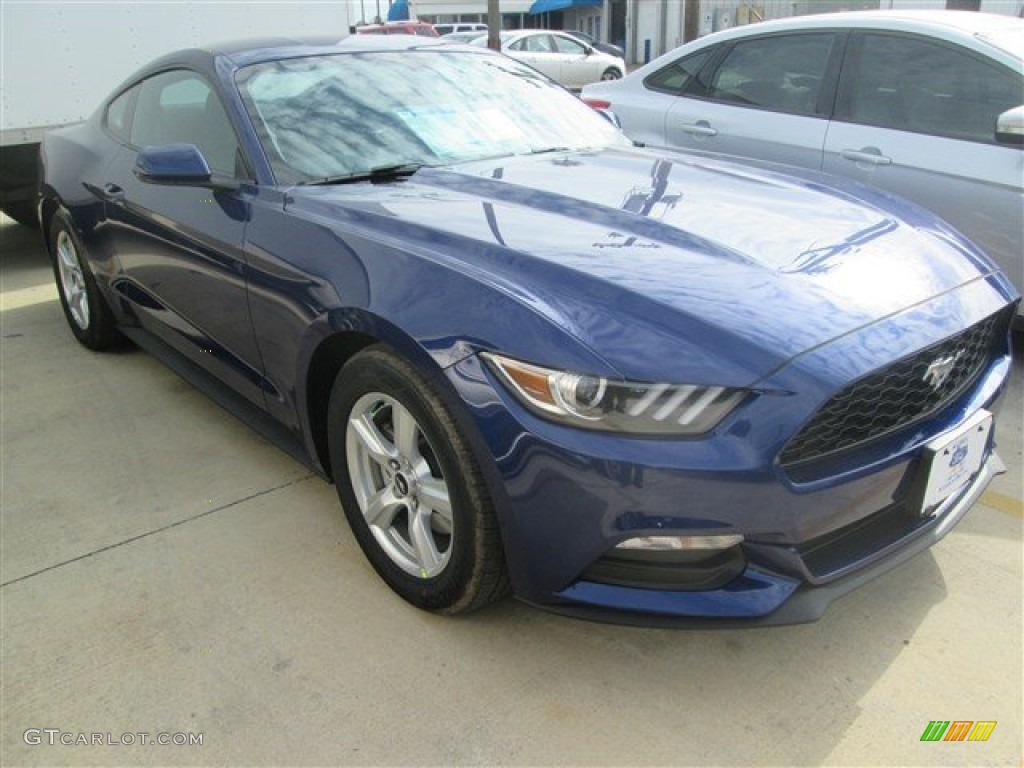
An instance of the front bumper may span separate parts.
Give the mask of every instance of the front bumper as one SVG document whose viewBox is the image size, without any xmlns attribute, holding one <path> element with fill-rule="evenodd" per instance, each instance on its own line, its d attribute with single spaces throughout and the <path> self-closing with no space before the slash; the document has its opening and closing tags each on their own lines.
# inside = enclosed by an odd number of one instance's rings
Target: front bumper
<svg viewBox="0 0 1024 768">
<path fill-rule="evenodd" d="M 566 602 L 538 604 L 541 608 L 576 617 L 619 624 L 668 627 L 677 626 L 693 627 L 772 626 L 805 623 L 817 620 L 833 601 L 900 565 L 936 543 L 955 527 L 982 495 L 993 478 L 1006 470 L 998 454 L 992 451 L 980 471 L 961 493 L 942 504 L 929 522 L 891 548 L 872 564 L 825 584 L 816 586 L 751 566 L 735 581 L 720 589 L 693 593 L 656 592 L 579 581 L 557 595 Z"/>
</svg>

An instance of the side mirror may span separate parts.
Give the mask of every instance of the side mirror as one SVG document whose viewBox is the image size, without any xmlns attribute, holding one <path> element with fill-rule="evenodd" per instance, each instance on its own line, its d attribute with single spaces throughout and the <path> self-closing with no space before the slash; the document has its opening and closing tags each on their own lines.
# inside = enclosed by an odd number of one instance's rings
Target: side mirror
<svg viewBox="0 0 1024 768">
<path fill-rule="evenodd" d="M 996 126 L 995 137 L 998 142 L 1006 144 L 1024 145 L 1024 104 L 1006 111 L 998 116 Z"/>
<path fill-rule="evenodd" d="M 139 152 L 134 170 L 135 175 L 143 182 L 164 185 L 195 186 L 226 190 L 238 189 L 239 183 L 234 179 L 219 175 L 214 175 L 201 151 L 196 145 L 180 143 L 145 147 Z"/>
<path fill-rule="evenodd" d="M 201 186 L 210 183 L 212 173 L 203 155 L 195 144 L 169 144 L 168 145 L 148 146 L 139 151 L 134 171 L 137 177 L 144 182 L 159 184 L 194 185 Z"/>
</svg>

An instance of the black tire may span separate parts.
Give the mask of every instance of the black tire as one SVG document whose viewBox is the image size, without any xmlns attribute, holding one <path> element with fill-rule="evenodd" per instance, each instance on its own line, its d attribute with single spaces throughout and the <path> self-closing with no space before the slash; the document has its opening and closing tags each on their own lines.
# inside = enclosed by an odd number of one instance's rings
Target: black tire
<svg viewBox="0 0 1024 768">
<path fill-rule="evenodd" d="M 112 312 L 99 290 L 89 264 L 87 252 L 66 214 L 59 211 L 54 217 L 50 229 L 49 248 L 60 301 L 69 327 L 78 341 L 88 348 L 99 351 L 120 347 L 126 343 L 126 339 L 118 329 Z"/>
<path fill-rule="evenodd" d="M 375 345 L 354 356 L 341 370 L 332 389 L 328 411 L 328 435 L 332 469 L 338 495 L 351 528 L 367 559 L 385 582 L 405 600 L 422 609 L 445 614 L 459 614 L 482 608 L 510 592 L 497 520 L 479 467 L 451 414 L 423 376 L 387 346 Z M 351 417 L 365 416 L 396 457 L 385 463 L 370 456 L 366 443 L 349 426 Z M 387 496 L 393 520 L 370 528 L 362 503 L 372 489 Z M 431 558 L 420 558 L 413 532 L 415 521 L 426 521 L 427 528 L 416 528 L 430 537 L 427 547 L 438 558 L 430 574 L 424 566 Z M 445 487 L 449 506 L 429 503 L 428 488 Z M 406 433 L 415 437 L 403 441 L 396 425 L 411 418 L 415 428 Z M 399 451 L 399 445 L 411 442 L 415 448 Z"/>
<path fill-rule="evenodd" d="M 9 217 L 21 225 L 35 229 L 39 229 L 39 223 L 37 211 L 34 201 L 18 201 L 16 202 L 8 202 L 3 205 L 3 212 Z"/>
<path fill-rule="evenodd" d="M 610 67 L 602 73 L 601 81 L 606 81 L 617 80 L 622 78 L 622 73 L 617 69 L 613 67 Z"/>
</svg>

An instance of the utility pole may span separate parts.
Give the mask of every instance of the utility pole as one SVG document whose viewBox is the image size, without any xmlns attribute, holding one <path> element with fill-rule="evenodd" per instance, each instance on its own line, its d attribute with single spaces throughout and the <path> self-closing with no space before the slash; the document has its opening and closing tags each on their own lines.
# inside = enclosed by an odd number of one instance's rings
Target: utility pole
<svg viewBox="0 0 1024 768">
<path fill-rule="evenodd" d="M 499 0 L 487 0 L 488 47 L 493 50 L 499 51 L 501 47 L 499 32 L 501 28 L 501 18 L 499 8 Z"/>
</svg>

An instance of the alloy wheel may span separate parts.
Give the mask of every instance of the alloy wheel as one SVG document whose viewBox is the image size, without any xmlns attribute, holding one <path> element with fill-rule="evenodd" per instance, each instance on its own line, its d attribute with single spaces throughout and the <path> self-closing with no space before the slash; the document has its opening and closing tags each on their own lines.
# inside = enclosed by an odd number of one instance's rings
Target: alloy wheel
<svg viewBox="0 0 1024 768">
<path fill-rule="evenodd" d="M 90 322 L 90 309 L 85 280 L 77 249 L 69 234 L 65 231 L 61 231 L 57 238 L 57 261 L 61 284 L 61 289 L 69 311 L 76 325 L 83 330 L 87 330 Z"/>
<path fill-rule="evenodd" d="M 454 529 L 450 493 L 433 449 L 421 427 L 409 410 L 395 398 L 379 392 L 371 392 L 361 397 L 351 409 L 346 426 L 346 449 L 349 474 L 360 510 L 375 540 L 390 560 L 410 575 L 424 579 L 435 577 L 443 571 L 451 558 Z"/>
</svg>

